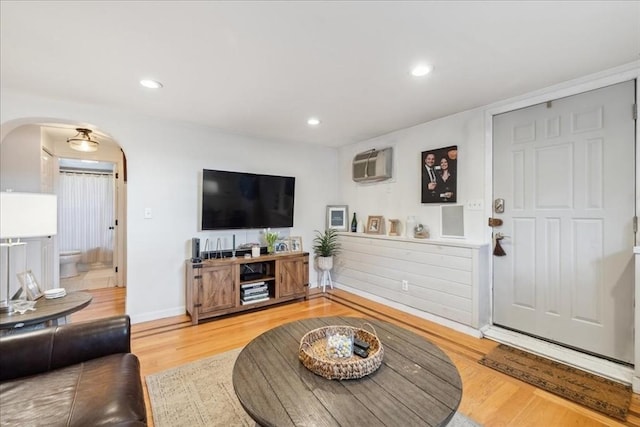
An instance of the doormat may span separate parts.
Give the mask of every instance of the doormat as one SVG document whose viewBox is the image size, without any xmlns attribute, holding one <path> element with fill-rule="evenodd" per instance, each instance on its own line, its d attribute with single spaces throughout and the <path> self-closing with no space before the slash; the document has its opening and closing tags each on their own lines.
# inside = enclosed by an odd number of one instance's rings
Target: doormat
<svg viewBox="0 0 640 427">
<path fill-rule="evenodd" d="M 501 344 L 481 359 L 479 363 L 545 390 L 625 422 L 630 404 L 632 392 L 631 387 L 527 352 Z"/>
</svg>

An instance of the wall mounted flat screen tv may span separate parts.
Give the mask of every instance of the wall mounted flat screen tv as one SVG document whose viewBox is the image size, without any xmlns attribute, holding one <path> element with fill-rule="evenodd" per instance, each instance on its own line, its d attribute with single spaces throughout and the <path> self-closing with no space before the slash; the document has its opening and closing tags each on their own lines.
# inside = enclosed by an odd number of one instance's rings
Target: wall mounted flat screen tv
<svg viewBox="0 0 640 427">
<path fill-rule="evenodd" d="M 201 229 L 208 230 L 262 228 L 280 228 L 293 226 L 295 183 L 295 177 L 267 175 L 204 169 L 202 179 L 202 196 Z"/>
</svg>

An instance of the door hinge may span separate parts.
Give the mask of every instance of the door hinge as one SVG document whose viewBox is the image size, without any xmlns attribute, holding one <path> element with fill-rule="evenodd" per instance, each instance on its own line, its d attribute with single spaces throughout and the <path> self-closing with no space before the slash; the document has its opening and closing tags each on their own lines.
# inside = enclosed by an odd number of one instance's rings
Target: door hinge
<svg viewBox="0 0 640 427">
<path fill-rule="evenodd" d="M 202 304 L 200 303 L 198 304 L 194 304 L 194 307 L 197 308 L 202 307 Z"/>
<path fill-rule="evenodd" d="M 634 233 L 637 233 L 638 231 L 638 217 L 636 216 L 634 216 L 633 221 L 633 229 Z"/>
<path fill-rule="evenodd" d="M 115 174 L 115 178 L 118 179 L 119 178 L 119 174 L 117 171 Z"/>
<path fill-rule="evenodd" d="M 194 278 L 194 280 L 202 279 L 202 275 L 196 275 L 192 278 Z"/>
<path fill-rule="evenodd" d="M 637 104 L 633 104 L 632 108 L 632 112 L 633 120 L 637 120 L 637 115 L 638 111 Z"/>
<path fill-rule="evenodd" d="M 118 221 L 116 218 L 115 222 L 115 226 L 118 226 Z"/>
<path fill-rule="evenodd" d="M 116 266 L 115 269 L 115 273 L 118 273 L 118 266 Z"/>
</svg>

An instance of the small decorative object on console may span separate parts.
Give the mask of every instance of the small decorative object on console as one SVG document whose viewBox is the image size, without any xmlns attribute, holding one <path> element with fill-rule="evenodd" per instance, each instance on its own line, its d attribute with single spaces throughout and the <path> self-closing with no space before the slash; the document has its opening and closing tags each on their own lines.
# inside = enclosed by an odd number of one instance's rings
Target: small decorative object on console
<svg viewBox="0 0 640 427">
<path fill-rule="evenodd" d="M 384 229 L 384 223 L 383 216 L 369 216 L 366 229 L 366 233 L 371 234 L 383 234 L 384 232 L 383 227 Z"/>
<path fill-rule="evenodd" d="M 427 228 L 421 224 L 419 224 L 415 226 L 414 231 L 414 237 L 417 238 L 429 238 L 429 232 Z"/>
<path fill-rule="evenodd" d="M 400 220 L 396 219 L 391 219 L 389 220 L 390 224 L 389 236 L 399 236 L 399 228 Z"/>
</svg>

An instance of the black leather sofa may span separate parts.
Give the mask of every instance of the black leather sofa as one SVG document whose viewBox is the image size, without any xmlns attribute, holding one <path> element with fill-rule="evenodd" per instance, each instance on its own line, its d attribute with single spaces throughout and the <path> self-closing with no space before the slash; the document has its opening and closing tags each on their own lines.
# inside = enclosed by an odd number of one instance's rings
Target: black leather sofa
<svg viewBox="0 0 640 427">
<path fill-rule="evenodd" d="M 130 320 L 128 316 L 118 316 L 88 322 L 76 323 L 13 334 L 0 337 L 0 419 L 3 426 L 144 426 L 147 420 L 138 358 L 130 352 Z"/>
</svg>

